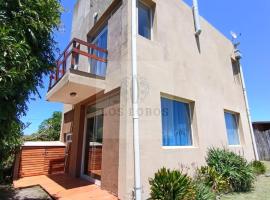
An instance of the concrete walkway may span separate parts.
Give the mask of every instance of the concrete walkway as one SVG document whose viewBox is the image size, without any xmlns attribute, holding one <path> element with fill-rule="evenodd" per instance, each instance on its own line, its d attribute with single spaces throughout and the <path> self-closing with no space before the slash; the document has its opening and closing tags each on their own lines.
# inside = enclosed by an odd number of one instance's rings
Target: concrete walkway
<svg viewBox="0 0 270 200">
<path fill-rule="evenodd" d="M 60 174 L 56 175 L 45 176 L 45 175 L 29 177 L 22 178 L 13 182 L 15 188 L 21 188 L 36 185 L 40 185 L 44 189 L 54 198 L 58 200 L 117 200 L 118 198 L 106 191 L 101 189 L 98 186 L 84 180 L 70 177 L 64 174 Z"/>
</svg>

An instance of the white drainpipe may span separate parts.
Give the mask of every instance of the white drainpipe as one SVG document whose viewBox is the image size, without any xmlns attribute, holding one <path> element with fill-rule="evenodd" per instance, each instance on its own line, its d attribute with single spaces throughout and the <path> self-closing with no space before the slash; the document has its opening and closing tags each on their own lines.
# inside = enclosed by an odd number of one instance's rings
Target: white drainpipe
<svg viewBox="0 0 270 200">
<path fill-rule="evenodd" d="M 239 64 L 241 80 L 242 84 L 243 91 L 246 107 L 247 114 L 249 125 L 250 130 L 251 134 L 252 141 L 253 147 L 255 158 L 257 160 L 259 160 L 258 152 L 255 138 L 252 124 L 251 118 L 249 105 L 247 95 L 245 83 L 242 67 L 239 59 Z"/>
<path fill-rule="evenodd" d="M 198 2 L 197 0 L 193 0 L 193 13 L 194 19 L 195 31 L 195 35 L 198 36 L 201 34 L 202 30 L 201 31 L 200 21 L 200 17 L 199 13 Z"/>
<path fill-rule="evenodd" d="M 140 158 L 140 152 L 139 131 L 139 125 L 138 104 L 138 89 L 137 68 L 137 42 L 136 44 L 137 36 L 137 0 L 132 0 L 132 6 L 131 11 L 132 15 L 131 18 L 132 22 L 131 27 L 131 33 L 132 35 L 131 40 L 132 46 L 131 53 L 132 59 L 131 57 L 132 63 L 132 88 L 133 120 L 133 138 L 134 158 L 134 167 L 135 185 L 134 189 L 135 197 L 136 200 L 141 200 L 141 179 Z"/>
<path fill-rule="evenodd" d="M 237 61 L 239 65 L 240 75 L 242 85 L 243 93 L 245 101 L 246 109 L 248 120 L 250 130 L 252 141 L 253 149 L 256 161 L 257 160 L 259 160 L 258 152 L 257 147 L 256 141 L 255 139 L 254 132 L 251 119 L 250 111 L 247 94 L 245 82 L 243 72 L 242 66 L 240 61 L 242 57 L 240 50 L 238 49 L 238 45 L 241 43 L 232 44 L 234 45 L 234 52 L 235 58 Z"/>
</svg>

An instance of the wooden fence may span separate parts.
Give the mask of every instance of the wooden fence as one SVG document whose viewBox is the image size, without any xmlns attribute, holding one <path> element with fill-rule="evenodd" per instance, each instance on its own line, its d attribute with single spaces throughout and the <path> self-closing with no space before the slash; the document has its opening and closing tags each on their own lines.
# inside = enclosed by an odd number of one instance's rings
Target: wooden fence
<svg viewBox="0 0 270 200">
<path fill-rule="evenodd" d="M 64 172 L 65 154 L 65 147 L 63 146 L 23 146 L 20 153 L 17 157 L 18 161 L 18 167 L 17 174 L 13 174 L 18 178 L 31 176 L 42 175 L 47 175 L 51 174 L 62 173 Z"/>
<path fill-rule="evenodd" d="M 258 152 L 260 160 L 263 160 L 270 161 L 270 130 L 264 131 L 254 130 L 254 133 L 256 141 Z"/>
</svg>

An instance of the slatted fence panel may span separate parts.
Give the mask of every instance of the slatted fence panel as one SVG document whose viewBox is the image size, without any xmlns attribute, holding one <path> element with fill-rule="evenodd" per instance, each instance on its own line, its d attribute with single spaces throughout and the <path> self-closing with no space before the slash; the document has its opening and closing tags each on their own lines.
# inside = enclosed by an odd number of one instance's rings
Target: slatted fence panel
<svg viewBox="0 0 270 200">
<path fill-rule="evenodd" d="M 89 147 L 88 156 L 88 171 L 90 172 L 92 170 L 101 170 L 102 160 L 102 147 Z"/>
<path fill-rule="evenodd" d="M 262 131 L 254 130 L 254 133 L 256 141 L 258 152 L 260 160 L 263 160 L 270 161 L 270 130 L 264 131 Z"/>
<path fill-rule="evenodd" d="M 47 147 L 49 146 L 43 147 L 33 147 L 25 146 L 27 147 L 22 147 L 19 171 L 19 177 L 24 177 L 40 175 L 46 175 L 65 172 L 64 171 L 64 155 L 65 147 L 57 147 L 53 146 Z"/>
<path fill-rule="evenodd" d="M 65 152 L 65 148 L 59 148 L 46 147 L 45 160 L 44 166 L 44 170 L 45 174 L 50 174 L 63 173 L 64 171 Z"/>
<path fill-rule="evenodd" d="M 44 173 L 44 164 L 45 148 L 43 147 L 22 147 L 21 153 L 20 168 L 19 173 L 19 177 L 23 177 L 30 176 L 40 175 Z"/>
</svg>

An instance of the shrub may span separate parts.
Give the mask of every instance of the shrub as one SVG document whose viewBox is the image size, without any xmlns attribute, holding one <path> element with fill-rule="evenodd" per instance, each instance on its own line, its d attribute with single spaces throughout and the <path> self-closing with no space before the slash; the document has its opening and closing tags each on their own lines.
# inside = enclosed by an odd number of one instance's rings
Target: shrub
<svg viewBox="0 0 270 200">
<path fill-rule="evenodd" d="M 252 189 L 255 178 L 254 176 L 252 167 L 248 163 L 242 156 L 235 154 L 235 153 L 225 149 L 214 148 L 210 148 L 208 151 L 206 161 L 208 165 L 216 170 L 218 174 L 219 174 L 223 177 L 228 179 L 230 184 L 233 191 L 238 192 L 246 192 L 251 190 Z"/>
<path fill-rule="evenodd" d="M 174 170 L 171 171 L 170 169 L 162 168 L 156 173 L 155 172 L 154 178 L 149 180 L 150 186 L 151 186 L 150 190 L 151 190 L 150 194 L 151 198 L 149 199 L 158 200 L 194 200 L 195 198 L 195 191 L 194 191 L 192 182 L 191 178 L 186 175 L 187 174 L 182 174 L 180 171 Z"/>
<path fill-rule="evenodd" d="M 194 184 L 195 196 L 195 200 L 213 200 L 217 197 L 216 196 L 214 192 L 213 193 L 210 187 L 200 182 L 195 182 Z"/>
<path fill-rule="evenodd" d="M 253 172 L 257 175 L 264 174 L 266 171 L 266 167 L 264 163 L 260 161 L 255 161 L 257 160 L 253 161 L 249 164 L 252 166 L 253 170 Z"/>
<path fill-rule="evenodd" d="M 218 173 L 215 169 L 215 168 L 207 166 L 203 166 L 197 170 L 196 177 L 196 181 L 199 182 L 203 183 L 207 186 L 211 188 L 212 190 L 213 191 L 217 193 L 226 193 L 230 191 L 231 190 L 229 180 Z"/>
</svg>

